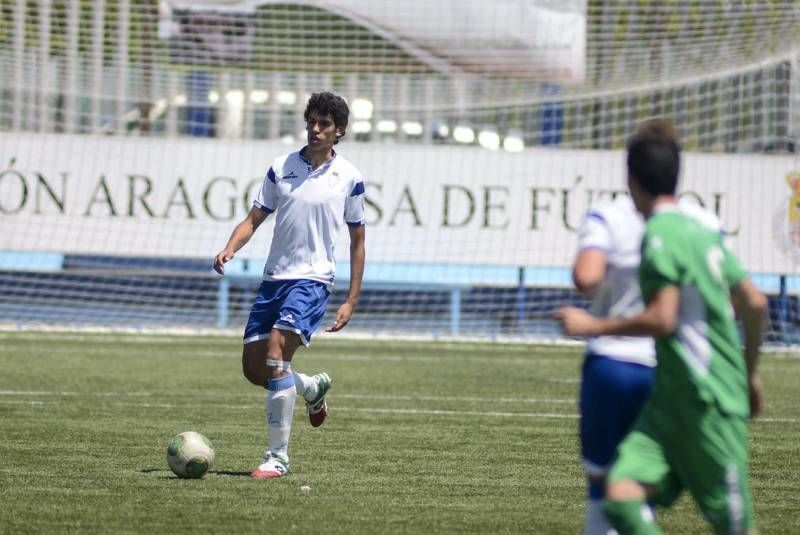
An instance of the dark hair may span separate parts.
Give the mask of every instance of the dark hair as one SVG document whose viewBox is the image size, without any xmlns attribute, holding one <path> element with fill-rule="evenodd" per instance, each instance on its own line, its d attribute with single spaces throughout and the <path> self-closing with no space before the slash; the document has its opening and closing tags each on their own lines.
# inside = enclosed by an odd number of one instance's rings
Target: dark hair
<svg viewBox="0 0 800 535">
<path fill-rule="evenodd" d="M 322 116 L 329 115 L 332 117 L 335 126 L 342 129 L 342 136 L 339 137 L 336 142 L 343 137 L 348 123 L 349 115 L 349 109 L 345 100 L 341 97 L 329 92 L 322 92 L 312 94 L 309 99 L 304 114 L 304 119 L 308 121 L 310 114 L 315 113 Z"/>
<path fill-rule="evenodd" d="M 680 148 L 674 128 L 668 121 L 658 119 L 643 122 L 627 143 L 627 165 L 629 174 L 635 179 L 642 190 L 653 196 L 662 195 L 672 195 L 676 192 L 680 167 Z"/>
</svg>

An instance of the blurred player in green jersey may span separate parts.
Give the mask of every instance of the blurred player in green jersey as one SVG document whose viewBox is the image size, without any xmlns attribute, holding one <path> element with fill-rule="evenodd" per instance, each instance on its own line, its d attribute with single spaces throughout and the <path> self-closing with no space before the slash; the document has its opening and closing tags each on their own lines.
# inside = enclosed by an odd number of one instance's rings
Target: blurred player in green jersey
<svg viewBox="0 0 800 535">
<path fill-rule="evenodd" d="M 635 206 L 647 219 L 643 240 L 639 280 L 646 306 L 644 312 L 628 318 L 595 317 L 578 308 L 561 308 L 556 314 L 568 335 L 581 336 L 618 335 L 650 335 L 656 339 L 657 365 L 652 392 L 632 430 L 620 445 L 608 478 L 604 511 L 619 533 L 660 533 L 645 501 L 670 506 L 684 489 L 689 491 L 716 533 L 746 533 L 754 529 L 752 500 L 748 471 L 748 417 L 757 415 L 763 405 L 762 391 L 756 368 L 767 301 L 723 242 L 722 236 L 677 209 L 676 191 L 680 165 L 680 148 L 674 137 L 661 134 L 658 128 L 642 128 L 629 140 L 627 157 L 628 185 Z M 732 303 L 739 309 L 744 333 L 744 353 L 741 346 Z"/>
</svg>

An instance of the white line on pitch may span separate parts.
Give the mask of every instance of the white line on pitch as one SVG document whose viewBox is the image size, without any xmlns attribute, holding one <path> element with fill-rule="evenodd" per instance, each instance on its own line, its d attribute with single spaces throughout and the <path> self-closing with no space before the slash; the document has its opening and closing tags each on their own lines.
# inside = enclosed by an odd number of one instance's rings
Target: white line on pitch
<svg viewBox="0 0 800 535">
<path fill-rule="evenodd" d="M 328 361 L 359 362 L 387 362 L 399 364 L 417 362 L 435 364 L 443 362 L 456 361 L 470 363 L 482 363 L 486 360 L 485 356 L 476 356 L 453 354 L 416 353 L 418 354 L 378 355 L 345 355 L 337 354 L 317 355 L 309 354 L 309 359 L 318 356 L 323 360 Z M 239 349 L 231 351 L 196 350 L 190 347 L 184 348 L 176 348 L 170 347 L 168 352 L 156 349 L 154 354 L 169 358 L 173 358 L 178 355 L 190 355 L 194 357 L 215 358 L 220 358 L 233 361 L 239 358 L 240 353 Z M 545 362 L 555 360 L 562 361 L 564 356 L 538 355 L 532 350 L 528 356 L 496 356 L 491 359 L 494 364 L 521 365 L 533 365 L 540 366 Z M 79 350 L 83 356 L 91 356 L 98 355 L 111 357 L 116 356 L 125 356 L 129 351 L 125 349 L 116 349 L 105 347 L 86 347 Z M 76 351 L 70 348 L 48 348 L 48 355 L 71 355 Z M 18 351 L 13 347 L 6 348 L 0 347 L 0 353 Z"/>
<path fill-rule="evenodd" d="M 579 415 L 573 414 L 541 413 L 527 413 L 467 411 L 423 409 L 393 409 L 371 408 L 336 407 L 336 412 L 356 412 L 382 414 L 434 415 L 439 416 L 463 416 L 486 417 L 509 417 L 577 419 Z M 117 402 L 110 404 L 116 406 L 165 409 L 174 409 L 179 406 L 167 403 L 162 404 L 154 403 L 125 403 Z M 36 405 L 54 404 L 54 402 L 5 400 L 0 400 L 0 404 L 13 404 Z M 216 408 L 231 410 L 247 410 L 257 408 L 257 405 L 216 405 Z M 301 412 L 299 407 L 296 412 Z"/>
<path fill-rule="evenodd" d="M 539 413 L 486 412 L 445 410 L 391 409 L 365 408 L 335 407 L 335 411 L 349 412 L 385 413 L 394 414 L 414 414 L 437 415 L 460 416 L 512 417 L 545 418 L 570 419 L 579 419 L 579 414 Z M 776 423 L 800 423 L 800 419 L 794 418 L 767 418 L 759 417 L 753 422 Z"/>
<path fill-rule="evenodd" d="M 452 416 L 501 417 L 546 418 L 571 419 L 578 419 L 578 414 L 539 413 L 521 412 L 520 413 L 491 411 L 471 411 L 423 409 L 366 408 L 343 407 L 338 406 L 334 409 L 338 412 L 357 412 L 381 414 L 398 414 L 421 415 Z M 159 408 L 170 409 L 177 408 L 171 404 L 127 403 L 112 403 L 115 405 L 129 407 Z M 252 409 L 258 407 L 253 405 L 216 405 L 217 408 L 232 410 Z M 301 408 L 295 409 L 299 412 Z"/>
<path fill-rule="evenodd" d="M 481 411 L 469 411 L 426 409 L 361 408 L 349 407 L 335 407 L 335 411 L 348 412 L 359 412 L 393 414 L 418 414 L 464 416 L 511 417 L 528 417 L 576 419 L 580 416 L 575 414 L 541 413 Z M 495 399 L 447 397 L 382 396 L 357 395 L 339 395 L 335 398 L 368 399 L 395 401 L 464 401 L 468 400 L 479 401 L 499 401 Z M 155 394 L 147 393 L 115 393 L 111 392 L 86 394 L 77 392 L 31 391 L 16 391 L 2 390 L 0 395 L 49 396 L 55 395 L 78 396 L 150 396 Z M 112 405 L 132 407 L 173 409 L 181 405 L 166 403 L 133 403 L 117 402 Z M 751 423 L 800 423 L 799 418 L 757 417 Z M 574 403 L 574 400 L 516 399 L 506 397 L 505 402 L 531 402 Z M 0 404 L 17 404 L 42 405 L 56 403 L 49 401 L 31 401 L 0 399 Z M 232 410 L 253 409 L 261 405 L 216 405 L 217 408 Z"/>
<path fill-rule="evenodd" d="M 408 395 L 402 396 L 398 395 L 394 396 L 361 394 L 336 394 L 331 398 L 344 399 L 367 399 L 397 401 L 452 401 L 475 402 L 523 403 L 543 403 L 566 404 L 577 404 L 577 400 L 572 398 L 568 399 L 527 398 L 496 398 L 476 397 L 454 396 L 418 396 Z"/>
<path fill-rule="evenodd" d="M 580 416 L 576 414 L 540 413 L 523 413 L 503 412 L 487 411 L 489 412 L 476 411 L 440 410 L 418 409 L 392 409 L 368 408 L 336 407 L 335 411 L 348 412 L 359 412 L 389 414 L 410 414 L 454 416 L 474 416 L 497 417 L 516 417 L 539 418 L 576 419 Z"/>
<path fill-rule="evenodd" d="M 393 401 L 436 401 L 513 403 L 523 403 L 528 404 L 541 403 L 564 404 L 577 404 L 576 400 L 571 398 L 567 399 L 561 398 L 490 398 L 484 397 L 450 396 L 376 395 L 364 394 L 336 394 L 331 398 L 342 399 L 363 399 Z M 138 392 L 100 392 L 86 393 L 70 391 L 28 391 L 0 390 L 0 396 L 59 396 L 114 397 L 145 397 L 162 396 L 162 393 Z M 246 397 L 244 396 L 223 396 L 227 397 Z"/>
<path fill-rule="evenodd" d="M 147 397 L 155 395 L 157 394 L 146 392 L 127 392 L 123 393 L 117 392 L 100 392 L 88 393 L 68 391 L 26 391 L 4 390 L 0 390 L 0 396 L 12 396 L 16 395 L 25 396 L 35 396 L 39 395 L 44 396 L 72 396 L 125 397 Z"/>
<path fill-rule="evenodd" d="M 582 381 L 581 380 L 577 378 L 550 378 L 545 380 L 552 383 L 565 384 L 578 384 Z"/>
</svg>

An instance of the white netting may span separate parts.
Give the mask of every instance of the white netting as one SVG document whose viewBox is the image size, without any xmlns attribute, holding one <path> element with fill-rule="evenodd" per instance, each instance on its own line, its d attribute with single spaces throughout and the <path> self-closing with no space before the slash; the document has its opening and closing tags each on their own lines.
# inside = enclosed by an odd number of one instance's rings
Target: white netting
<svg viewBox="0 0 800 535">
<path fill-rule="evenodd" d="M 4 307 L 0 321 L 63 321 L 237 325 L 259 270 L 248 266 L 228 287 L 207 274 L 207 262 L 246 208 L 249 193 L 270 158 L 302 145 L 302 114 L 308 93 L 324 89 L 346 96 L 352 109 L 344 150 L 372 176 L 370 212 L 380 241 L 376 271 L 365 285 L 373 332 L 405 325 L 410 332 L 520 334 L 549 333 L 542 317 L 556 301 L 573 299 L 565 269 L 574 246 L 574 215 L 564 217 L 561 229 L 544 230 L 529 212 L 558 219 L 559 192 L 580 187 L 596 193 L 621 189 L 622 177 L 618 163 L 578 149 L 619 149 L 640 119 L 660 114 L 675 121 L 687 151 L 709 153 L 794 153 L 799 119 L 800 8 L 795 1 L 516 0 L 426 1 L 333 0 L 210 2 L 116 0 L 2 0 L 0 27 L 0 123 L 3 172 L 0 176 L 0 209 Z M 797 165 L 789 158 L 767 179 L 781 183 L 754 222 L 767 222 L 785 250 L 794 248 L 794 220 L 775 210 L 784 204 L 784 176 Z M 794 260 L 764 266 L 780 322 L 792 322 Z M 558 148 L 564 160 L 532 178 L 525 172 L 546 157 L 540 146 Z M 739 224 L 739 213 L 725 207 L 724 183 L 703 198 Z M 415 161 L 415 177 L 386 169 L 388 163 Z M 256 264 L 263 255 L 265 232 L 258 249 L 245 256 Z M 744 198 L 755 196 L 758 188 L 737 189 Z M 516 217 L 527 222 L 518 228 L 503 223 Z M 192 240 L 174 229 L 191 228 Z M 436 181 L 421 175 L 437 168 Z M 488 242 L 498 251 L 485 254 Z"/>
<path fill-rule="evenodd" d="M 359 138 L 453 142 L 456 126 L 471 129 L 477 144 L 480 130 L 489 146 L 510 137 L 510 146 L 547 144 L 592 148 L 620 147 L 635 121 L 658 113 L 676 118 L 689 150 L 746 151 L 786 147 L 790 128 L 789 63 L 798 41 L 798 7 L 794 1 L 726 2 L 679 1 L 659 2 L 567 1 L 437 2 L 354 0 L 256 2 L 4 1 L 0 35 L 3 97 L 0 126 L 14 130 L 212 135 L 220 137 L 272 138 L 297 135 L 297 117 L 309 92 L 324 86 L 359 102 Z M 474 138 L 463 128 L 461 141 Z"/>
</svg>

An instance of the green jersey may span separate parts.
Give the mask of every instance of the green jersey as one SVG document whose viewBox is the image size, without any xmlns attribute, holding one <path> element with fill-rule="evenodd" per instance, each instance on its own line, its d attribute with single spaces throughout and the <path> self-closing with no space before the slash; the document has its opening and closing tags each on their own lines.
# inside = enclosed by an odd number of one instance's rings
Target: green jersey
<svg viewBox="0 0 800 535">
<path fill-rule="evenodd" d="M 725 246 L 720 231 L 710 229 L 695 219 L 682 214 L 671 207 L 662 205 L 648 221 L 642 243 L 642 258 L 639 273 L 642 294 L 646 303 L 659 288 L 671 285 L 680 289 L 680 301 L 677 325 L 671 334 L 656 340 L 657 365 L 652 394 L 668 400 L 675 409 L 686 404 L 694 405 L 698 400 L 716 404 L 723 413 L 745 416 L 749 414 L 748 390 L 745 364 L 730 298 L 730 287 L 741 281 L 746 275 L 738 260 Z"/>
</svg>

